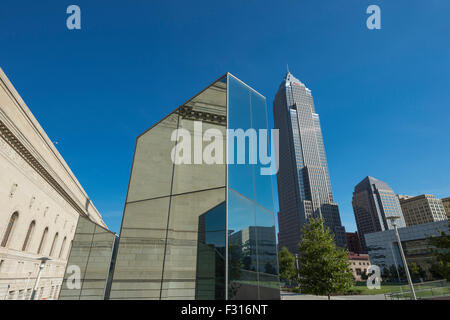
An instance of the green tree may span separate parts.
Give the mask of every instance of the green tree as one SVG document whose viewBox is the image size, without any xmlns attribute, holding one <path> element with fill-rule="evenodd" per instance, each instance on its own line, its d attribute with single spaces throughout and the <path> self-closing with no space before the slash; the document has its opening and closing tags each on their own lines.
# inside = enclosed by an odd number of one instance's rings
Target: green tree
<svg viewBox="0 0 450 320">
<path fill-rule="evenodd" d="M 414 280 L 418 280 L 420 276 L 420 269 L 416 262 L 412 262 L 408 264 L 408 268 L 410 272 L 411 278 Z"/>
<path fill-rule="evenodd" d="M 450 281 L 450 234 L 446 234 L 446 233 L 440 230 L 440 236 L 428 238 L 429 242 L 433 247 L 433 253 L 436 259 L 436 263 L 433 266 L 433 273 L 441 277 L 447 279 L 445 280 Z"/>
<path fill-rule="evenodd" d="M 338 293 L 343 293 L 349 290 L 353 286 L 354 282 L 347 257 L 347 251 L 336 247 L 333 237 L 325 226 L 323 219 L 310 219 L 308 224 L 306 224 L 302 230 L 302 240 L 299 246 L 300 255 L 299 260 L 299 280 L 302 292 L 305 292 L 317 295 L 327 295 L 329 300 L 331 294 Z"/>
<path fill-rule="evenodd" d="M 279 264 L 279 273 L 280 279 L 284 280 L 289 282 L 297 280 L 297 274 L 295 266 L 295 258 L 293 254 L 285 247 L 284 246 L 278 254 Z"/>
</svg>

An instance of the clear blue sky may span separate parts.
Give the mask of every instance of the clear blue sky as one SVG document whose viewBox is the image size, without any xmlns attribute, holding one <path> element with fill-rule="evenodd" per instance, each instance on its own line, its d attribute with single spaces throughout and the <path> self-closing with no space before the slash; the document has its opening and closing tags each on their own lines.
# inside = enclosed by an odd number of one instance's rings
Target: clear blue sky
<svg viewBox="0 0 450 320">
<path fill-rule="evenodd" d="M 72 0 L 43 1 L 3 0 L 0 9 L 0 65 L 53 141 L 58 141 L 57 147 L 113 231 L 119 232 L 136 136 L 219 76 L 229 71 L 266 96 L 271 114 L 273 97 L 289 63 L 291 72 L 311 89 L 321 121 L 335 199 L 340 206 L 342 220 L 349 231 L 356 230 L 351 203 L 353 187 L 368 174 L 385 181 L 398 193 L 413 194 L 430 193 L 440 197 L 450 196 L 450 122 L 450 2 L 446 0 L 412 1 L 320 0 L 154 1 L 102 1 Z M 66 29 L 66 7 L 74 3 L 81 7 L 82 28 L 79 32 Z M 381 6 L 382 29 L 373 31 L 366 29 L 366 9 L 371 3 Z"/>
</svg>

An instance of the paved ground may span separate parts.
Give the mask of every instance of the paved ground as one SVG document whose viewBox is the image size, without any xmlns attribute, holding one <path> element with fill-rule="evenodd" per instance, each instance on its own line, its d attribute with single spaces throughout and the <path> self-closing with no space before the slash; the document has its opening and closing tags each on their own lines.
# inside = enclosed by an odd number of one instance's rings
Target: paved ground
<svg viewBox="0 0 450 320">
<path fill-rule="evenodd" d="M 319 296 L 303 294 L 291 293 L 286 292 L 282 292 L 281 295 L 281 300 L 328 300 L 328 297 L 324 296 Z M 333 296 L 332 295 L 331 300 L 385 300 L 385 298 L 384 294 L 379 294 L 375 295 L 360 295 L 338 296 Z"/>
</svg>

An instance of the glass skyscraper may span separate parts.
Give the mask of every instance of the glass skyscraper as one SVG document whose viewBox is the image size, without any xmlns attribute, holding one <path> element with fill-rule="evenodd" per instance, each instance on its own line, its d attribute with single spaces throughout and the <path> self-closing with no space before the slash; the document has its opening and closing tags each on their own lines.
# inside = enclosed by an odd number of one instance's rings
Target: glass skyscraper
<svg viewBox="0 0 450 320">
<path fill-rule="evenodd" d="M 261 164 L 229 164 L 224 160 L 228 156 L 232 137 L 227 134 L 229 129 L 268 129 L 266 98 L 232 75 L 227 73 L 142 134 L 137 139 L 112 280 L 109 299 L 280 299 L 273 198 L 271 176 L 260 174 Z M 198 159 L 198 150 L 206 151 L 213 140 L 223 147 L 214 153 L 221 158 L 219 162 L 207 163 Z M 193 148 L 188 151 L 179 149 L 179 141 L 192 140 Z M 182 157 L 192 159 L 192 164 L 179 161 Z M 212 137 L 207 134 L 211 129 L 218 134 Z M 246 159 L 252 155 L 246 148 Z"/>
<path fill-rule="evenodd" d="M 345 230 L 341 223 L 338 206 L 334 201 L 330 180 L 319 118 L 316 112 L 312 95 L 309 89 L 289 72 L 288 72 L 280 85 L 274 101 L 273 111 L 275 128 L 279 129 L 279 169 L 277 177 L 280 210 L 278 215 L 279 227 L 279 248 L 285 246 L 292 252 L 297 252 L 299 243 L 301 239 L 301 229 L 309 218 L 323 218 L 325 224 L 334 235 L 336 244 L 342 247 L 346 247 Z"/>
<path fill-rule="evenodd" d="M 352 203 L 356 222 L 361 245 L 363 251 L 368 251 L 364 234 L 393 229 L 391 222 L 385 218 L 391 216 L 398 216 L 399 218 L 396 222 L 398 229 L 406 226 L 403 214 L 398 197 L 386 182 L 368 176 L 355 186 Z"/>
</svg>

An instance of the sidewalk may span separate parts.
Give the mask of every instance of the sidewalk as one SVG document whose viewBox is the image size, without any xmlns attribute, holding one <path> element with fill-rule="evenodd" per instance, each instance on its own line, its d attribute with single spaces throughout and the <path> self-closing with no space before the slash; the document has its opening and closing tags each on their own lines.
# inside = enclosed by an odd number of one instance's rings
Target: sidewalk
<svg viewBox="0 0 450 320">
<path fill-rule="evenodd" d="M 302 294 L 285 292 L 281 292 L 281 300 L 328 300 L 328 296 L 318 296 L 306 294 Z M 384 294 L 378 294 L 374 295 L 359 295 L 337 296 L 331 296 L 331 300 L 385 300 L 385 298 Z"/>
</svg>

